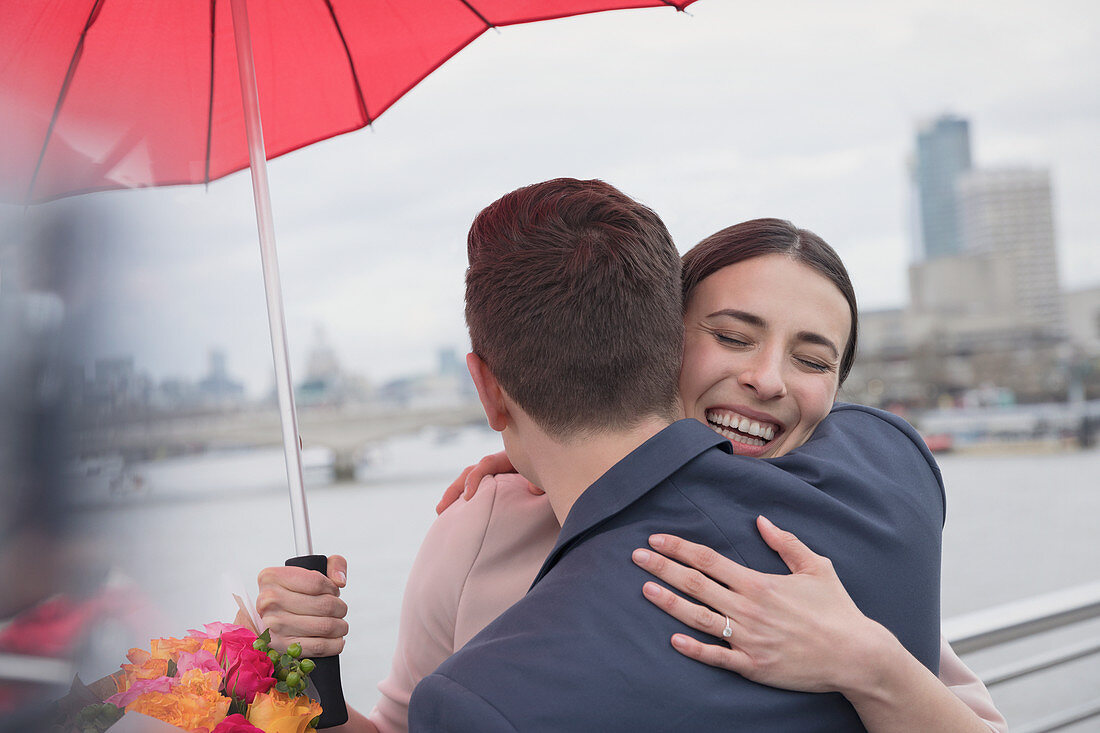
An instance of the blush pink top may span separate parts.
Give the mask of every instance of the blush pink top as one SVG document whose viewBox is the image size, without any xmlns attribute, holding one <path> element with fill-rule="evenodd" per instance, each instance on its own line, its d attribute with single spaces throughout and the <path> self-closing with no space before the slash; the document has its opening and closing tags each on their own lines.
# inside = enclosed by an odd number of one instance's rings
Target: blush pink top
<svg viewBox="0 0 1100 733">
<path fill-rule="evenodd" d="M 515 473 L 484 478 L 472 500 L 459 500 L 439 516 L 428 532 L 411 569 L 404 596 L 397 647 L 389 676 L 377 686 L 383 695 L 368 717 L 382 733 L 407 732 L 408 701 L 417 683 L 525 594 L 561 530 L 546 496 L 531 495 L 527 481 Z M 983 684 L 942 640 L 939 678 L 994 731 L 1006 733 L 1007 727 Z"/>
</svg>

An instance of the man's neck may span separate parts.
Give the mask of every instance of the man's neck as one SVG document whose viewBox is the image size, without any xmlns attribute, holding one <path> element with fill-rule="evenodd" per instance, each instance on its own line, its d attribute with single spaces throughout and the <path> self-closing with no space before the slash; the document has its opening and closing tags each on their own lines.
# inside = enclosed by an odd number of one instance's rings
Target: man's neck
<svg viewBox="0 0 1100 733">
<path fill-rule="evenodd" d="M 531 467 L 535 483 L 546 492 L 559 523 L 563 523 L 574 503 L 585 490 L 609 469 L 647 440 L 670 424 L 669 420 L 652 416 L 627 431 L 588 433 L 565 442 L 546 439 L 531 452 Z"/>
</svg>

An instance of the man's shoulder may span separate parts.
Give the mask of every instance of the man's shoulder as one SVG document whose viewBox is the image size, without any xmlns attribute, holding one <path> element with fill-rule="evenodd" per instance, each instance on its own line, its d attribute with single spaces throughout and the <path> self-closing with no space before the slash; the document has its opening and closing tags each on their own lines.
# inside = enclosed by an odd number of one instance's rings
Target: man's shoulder
<svg viewBox="0 0 1100 733">
<path fill-rule="evenodd" d="M 831 456 L 851 462 L 848 468 L 849 474 L 860 475 L 874 482 L 887 482 L 906 493 L 916 493 L 941 503 L 941 514 L 945 506 L 945 491 L 942 477 L 937 461 L 916 429 L 903 418 L 887 411 L 859 404 L 837 403 L 803 448 L 794 452 L 814 456 Z"/>
<path fill-rule="evenodd" d="M 421 731 L 430 733 L 476 731 L 480 733 L 515 733 L 516 727 L 506 719 L 503 713 L 482 697 L 444 674 L 436 672 L 424 678 L 414 690 L 410 701 L 409 720 L 409 733 Z"/>
<path fill-rule="evenodd" d="M 887 436 L 900 436 L 912 442 L 919 447 L 923 447 L 923 440 L 915 428 L 903 418 L 891 412 L 870 406 L 853 403 L 837 402 L 821 425 L 841 424 L 850 429 L 863 430 Z"/>
</svg>

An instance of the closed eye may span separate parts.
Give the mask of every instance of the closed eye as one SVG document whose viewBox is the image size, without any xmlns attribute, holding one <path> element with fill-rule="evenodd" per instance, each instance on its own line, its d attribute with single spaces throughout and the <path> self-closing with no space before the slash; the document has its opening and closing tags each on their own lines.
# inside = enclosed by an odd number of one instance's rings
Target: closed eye
<svg viewBox="0 0 1100 733">
<path fill-rule="evenodd" d="M 824 373 L 832 370 L 834 368 L 830 365 L 821 363 L 816 361 L 795 357 L 795 360 L 800 364 L 816 372 Z"/>
<path fill-rule="evenodd" d="M 720 343 L 725 345 L 741 347 L 746 347 L 750 345 L 748 342 L 738 337 L 717 332 L 713 332 L 715 339 Z"/>
</svg>

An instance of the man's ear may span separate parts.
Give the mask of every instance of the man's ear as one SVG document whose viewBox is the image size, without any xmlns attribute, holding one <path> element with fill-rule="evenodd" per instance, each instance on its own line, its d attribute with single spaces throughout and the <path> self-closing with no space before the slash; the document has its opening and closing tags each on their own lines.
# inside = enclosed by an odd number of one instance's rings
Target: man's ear
<svg viewBox="0 0 1100 733">
<path fill-rule="evenodd" d="M 466 362 L 488 421 L 490 427 L 494 430 L 500 432 L 508 426 L 509 415 L 503 392 L 496 378 L 485 363 L 475 353 L 471 352 L 466 357 Z"/>
</svg>

